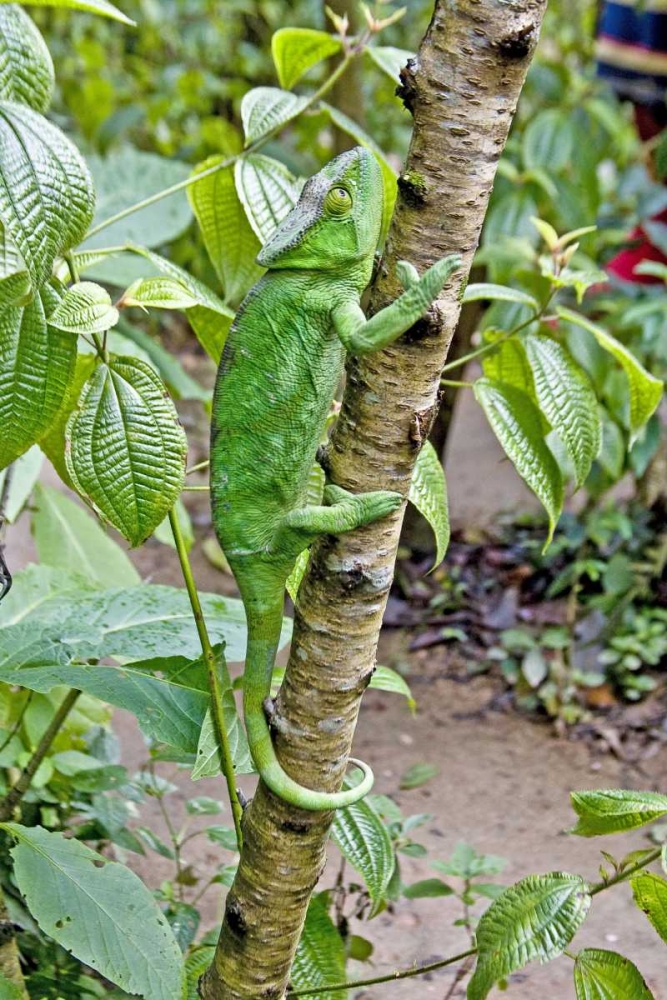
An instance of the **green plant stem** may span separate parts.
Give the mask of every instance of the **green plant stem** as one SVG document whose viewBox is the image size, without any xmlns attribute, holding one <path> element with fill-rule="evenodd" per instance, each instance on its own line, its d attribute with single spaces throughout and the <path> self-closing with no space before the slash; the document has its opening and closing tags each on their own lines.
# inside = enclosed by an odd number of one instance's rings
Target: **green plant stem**
<svg viewBox="0 0 667 1000">
<path fill-rule="evenodd" d="M 21 727 L 26 711 L 31 703 L 34 692 L 30 691 L 24 703 L 16 720 L 9 731 L 5 739 L 0 746 L 0 753 L 7 747 L 11 740 L 18 732 Z"/>
<path fill-rule="evenodd" d="M 210 492 L 210 487 L 206 485 L 196 485 L 192 486 L 183 486 L 183 492 Z"/>
<path fill-rule="evenodd" d="M 59 732 L 64 722 L 79 696 L 81 692 L 72 688 L 66 696 L 50 722 L 32 755 L 16 782 L 0 804 L 0 822 L 8 822 L 13 818 L 14 810 L 28 790 L 35 774 Z"/>
<path fill-rule="evenodd" d="M 454 387 L 459 388 L 472 388 L 473 383 L 468 381 L 458 381 L 452 380 L 442 379 L 440 384 L 444 386 Z"/>
<path fill-rule="evenodd" d="M 204 618 L 199 597 L 181 530 L 173 507 L 169 514 L 169 520 L 185 584 L 188 594 L 207 669 L 211 699 L 211 714 L 220 756 L 221 770 L 225 776 L 239 849 L 242 845 L 242 834 L 241 823 L 243 812 L 236 787 L 236 777 L 224 719 L 223 705 L 216 660 Z"/>
<path fill-rule="evenodd" d="M 196 473 L 194 472 L 202 471 L 208 468 L 210 464 L 210 460 L 206 459 L 186 469 L 186 475 L 190 475 Z"/>
<path fill-rule="evenodd" d="M 289 999 L 300 997 L 310 996 L 349 989 L 353 989 L 401 980 L 425 974 L 457 963 L 477 954 L 477 949 L 473 948 L 440 961 L 417 967 L 397 971 L 370 979 L 359 980 L 310 989 L 295 991 L 288 990 Z"/>
<path fill-rule="evenodd" d="M 662 852 L 662 846 L 659 846 L 642 860 L 626 868 L 611 878 L 605 881 L 601 881 L 592 885 L 589 889 L 589 895 L 594 896 L 607 889 L 626 880 L 639 871 L 656 861 L 660 859 Z"/>
<path fill-rule="evenodd" d="M 194 173 L 185 179 L 159 191 L 152 195 L 116 213 L 92 228 L 86 235 L 85 240 L 89 239 L 119 221 L 163 199 L 186 189 L 196 183 L 232 165 L 241 158 L 257 151 L 294 119 L 289 119 L 281 122 L 260 138 L 251 143 L 242 153 L 236 154 L 198 173 Z M 308 99 L 300 110 L 299 115 L 318 102 L 334 85 L 346 70 L 352 60 L 363 51 L 363 46 L 359 45 L 348 52 L 327 79 Z"/>
</svg>

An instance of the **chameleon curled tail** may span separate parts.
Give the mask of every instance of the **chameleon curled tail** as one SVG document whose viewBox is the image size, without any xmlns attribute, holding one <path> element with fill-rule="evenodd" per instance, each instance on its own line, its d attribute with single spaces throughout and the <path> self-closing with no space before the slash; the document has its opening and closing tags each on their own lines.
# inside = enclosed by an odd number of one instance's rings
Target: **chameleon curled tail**
<svg viewBox="0 0 667 1000">
<path fill-rule="evenodd" d="M 283 620 L 284 591 L 280 588 L 270 609 L 259 615 L 248 608 L 248 634 L 244 683 L 244 713 L 248 739 L 254 761 L 264 782 L 275 794 L 299 808 L 316 811 L 336 809 L 352 804 L 366 795 L 373 785 L 374 776 L 369 766 L 354 758 L 348 758 L 363 771 L 362 781 L 354 788 L 336 793 L 319 792 L 301 785 L 286 773 L 277 759 L 266 714 L 266 698 L 279 644 Z"/>
</svg>

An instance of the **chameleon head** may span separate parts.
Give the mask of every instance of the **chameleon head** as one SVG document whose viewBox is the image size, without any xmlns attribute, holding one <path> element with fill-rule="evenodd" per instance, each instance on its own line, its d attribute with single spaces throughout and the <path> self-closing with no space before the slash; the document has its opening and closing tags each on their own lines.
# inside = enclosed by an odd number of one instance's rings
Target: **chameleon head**
<svg viewBox="0 0 667 1000">
<path fill-rule="evenodd" d="M 379 240 L 382 220 L 383 187 L 380 168 L 374 156 L 361 146 L 339 155 L 306 182 L 299 200 L 258 254 L 257 261 L 262 266 L 273 269 L 335 270 L 352 264 L 371 262 Z"/>
</svg>

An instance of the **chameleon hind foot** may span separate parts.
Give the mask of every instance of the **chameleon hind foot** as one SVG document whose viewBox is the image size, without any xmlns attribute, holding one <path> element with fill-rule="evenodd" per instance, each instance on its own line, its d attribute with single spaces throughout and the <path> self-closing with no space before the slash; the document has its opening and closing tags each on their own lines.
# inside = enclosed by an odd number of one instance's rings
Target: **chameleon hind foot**
<svg viewBox="0 0 667 1000">
<path fill-rule="evenodd" d="M 272 549 L 273 553 L 283 553 L 294 557 L 310 545 L 320 535 L 328 534 L 337 535 L 345 533 L 382 518 L 398 508 L 403 502 L 402 495 L 389 491 L 377 491 L 355 495 L 334 486 L 326 486 L 324 492 L 324 500 L 327 506 L 309 505 L 292 511 L 284 517 L 276 533 Z"/>
</svg>

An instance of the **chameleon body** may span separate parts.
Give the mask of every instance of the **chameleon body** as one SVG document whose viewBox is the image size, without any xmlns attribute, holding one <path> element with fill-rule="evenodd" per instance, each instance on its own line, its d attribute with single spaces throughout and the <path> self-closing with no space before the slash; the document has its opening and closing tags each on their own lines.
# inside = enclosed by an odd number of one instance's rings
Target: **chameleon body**
<svg viewBox="0 0 667 1000">
<path fill-rule="evenodd" d="M 213 403 L 211 454 L 211 493 L 215 531 L 240 590 L 247 617 L 248 637 L 244 681 L 244 713 L 250 751 L 263 781 L 276 794 L 297 807 L 312 810 L 335 809 L 358 800 L 369 791 L 374 778 L 368 766 L 354 760 L 365 774 L 356 788 L 332 794 L 306 788 L 290 777 L 277 760 L 265 711 L 282 624 L 286 581 L 298 556 L 319 534 L 341 534 L 387 515 L 403 503 L 400 494 L 381 490 L 355 496 L 333 485 L 325 486 L 323 506 L 307 503 L 308 481 L 348 350 L 356 355 L 378 350 L 402 335 L 424 314 L 459 262 L 458 257 L 440 260 L 419 279 L 413 268 L 405 268 L 410 287 L 393 303 L 367 321 L 358 303 L 370 279 L 381 227 L 382 179 L 375 158 L 360 147 L 335 158 L 305 184 L 300 200 L 259 253 L 257 261 L 268 270 L 248 294 L 235 318 L 220 362 Z"/>
</svg>

